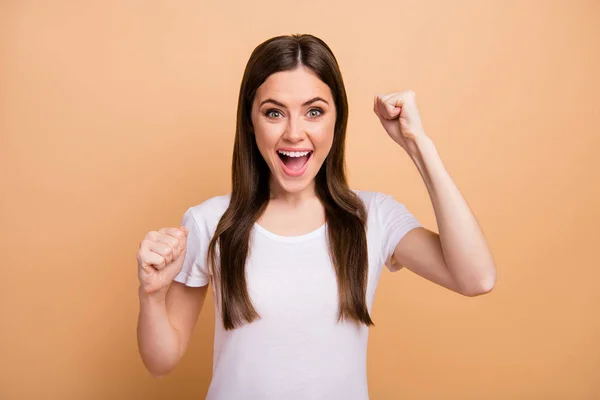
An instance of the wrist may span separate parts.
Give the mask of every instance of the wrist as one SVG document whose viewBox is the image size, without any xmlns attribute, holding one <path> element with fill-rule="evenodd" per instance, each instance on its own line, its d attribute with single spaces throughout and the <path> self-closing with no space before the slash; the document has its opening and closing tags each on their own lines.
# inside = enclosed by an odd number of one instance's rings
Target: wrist
<svg viewBox="0 0 600 400">
<path fill-rule="evenodd" d="M 412 147 L 419 151 L 424 151 L 422 150 L 428 149 L 434 146 L 434 144 L 432 140 L 427 134 L 423 132 L 422 134 L 416 136 L 413 140 L 413 145 Z"/>
<path fill-rule="evenodd" d="M 433 141 L 427 135 L 423 133 L 424 134 L 418 136 L 411 140 L 407 150 L 410 156 L 414 158 L 421 158 L 424 153 L 428 152 L 435 151 L 435 145 Z"/>
<path fill-rule="evenodd" d="M 422 137 L 417 137 L 413 142 L 414 146 L 411 146 L 411 151 L 408 152 L 410 159 L 411 159 L 421 175 L 427 181 L 429 179 L 430 169 L 435 166 L 435 160 L 439 158 L 435 145 L 431 139 L 425 135 L 420 136 Z"/>
<path fill-rule="evenodd" d="M 151 292 L 147 292 L 141 284 L 138 288 L 138 293 L 140 301 L 141 302 L 155 304 L 164 304 L 166 301 L 166 294 L 168 290 L 168 287 L 157 291 Z"/>
</svg>

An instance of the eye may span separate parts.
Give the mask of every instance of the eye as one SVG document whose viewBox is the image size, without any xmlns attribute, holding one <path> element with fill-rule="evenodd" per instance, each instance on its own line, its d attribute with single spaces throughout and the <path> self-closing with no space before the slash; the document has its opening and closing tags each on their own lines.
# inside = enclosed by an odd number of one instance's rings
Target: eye
<svg viewBox="0 0 600 400">
<path fill-rule="evenodd" d="M 308 113 L 310 117 L 314 118 L 318 117 L 323 114 L 323 110 L 319 108 L 314 108 L 310 110 L 309 111 Z"/>
<path fill-rule="evenodd" d="M 271 119 L 275 119 L 279 118 L 282 114 L 279 110 L 275 109 L 270 109 L 265 112 L 265 116 L 266 116 Z"/>
</svg>

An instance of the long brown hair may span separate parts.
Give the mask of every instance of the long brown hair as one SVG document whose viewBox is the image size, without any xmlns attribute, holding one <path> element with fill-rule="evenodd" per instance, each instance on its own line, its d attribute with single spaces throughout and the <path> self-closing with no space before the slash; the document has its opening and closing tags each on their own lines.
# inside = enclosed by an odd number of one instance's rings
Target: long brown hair
<svg viewBox="0 0 600 400">
<path fill-rule="evenodd" d="M 255 48 L 246 66 L 239 93 L 236 129 L 232 165 L 232 191 L 229 206 L 221 218 L 208 248 L 207 263 L 213 266 L 213 274 L 217 283 L 224 328 L 228 330 L 235 328 L 245 321 L 251 322 L 259 316 L 252 304 L 248 291 L 245 276 L 250 234 L 254 224 L 265 210 L 270 198 L 269 187 L 270 169 L 259 152 L 252 130 L 251 113 L 252 105 L 257 89 L 273 73 L 291 70 L 303 65 L 313 71 L 331 90 L 336 108 L 336 119 L 332 147 L 315 179 L 316 194 L 324 206 L 330 252 L 337 278 L 339 305 L 338 321 L 350 319 L 368 325 L 373 325 L 366 304 L 366 293 L 368 266 L 366 231 L 366 210 L 360 198 L 349 188 L 346 177 L 344 151 L 348 112 L 347 96 L 337 61 L 328 45 L 320 39 L 311 35 L 287 35 L 270 38 Z M 220 261 L 219 268 L 215 268 L 217 255 L 216 248 L 217 244 Z"/>
</svg>

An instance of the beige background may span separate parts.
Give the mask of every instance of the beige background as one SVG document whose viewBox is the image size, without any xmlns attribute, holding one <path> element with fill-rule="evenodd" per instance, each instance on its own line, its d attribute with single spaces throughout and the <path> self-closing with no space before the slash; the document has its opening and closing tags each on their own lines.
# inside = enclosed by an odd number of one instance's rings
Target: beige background
<svg viewBox="0 0 600 400">
<path fill-rule="evenodd" d="M 478 299 L 462 297 L 406 272 L 382 274 L 373 312 L 376 325 L 370 332 L 368 368 L 371 399 L 600 399 L 600 349 L 598 227 L 600 220 L 600 97 L 600 1 L 449 1 L 327 2 L 57 1 L 4 1 L 0 3 L 0 271 L 0 399 L 201 399 L 207 391 L 212 366 L 213 304 L 209 296 L 187 355 L 174 373 L 162 380 L 152 380 L 137 354 L 135 331 L 138 307 L 135 253 L 140 240 L 148 230 L 178 224 L 186 208 L 230 189 L 230 168 L 237 95 L 246 60 L 257 43 L 277 34 L 310 32 L 326 40 L 339 59 L 351 106 L 347 148 L 351 187 L 388 192 L 407 205 L 427 227 L 437 230 L 429 196 L 419 174 L 407 155 L 390 140 L 372 112 L 373 94 L 406 89 L 415 89 L 428 135 L 432 137 L 447 167 L 480 221 L 500 269 L 496 290 Z"/>
</svg>

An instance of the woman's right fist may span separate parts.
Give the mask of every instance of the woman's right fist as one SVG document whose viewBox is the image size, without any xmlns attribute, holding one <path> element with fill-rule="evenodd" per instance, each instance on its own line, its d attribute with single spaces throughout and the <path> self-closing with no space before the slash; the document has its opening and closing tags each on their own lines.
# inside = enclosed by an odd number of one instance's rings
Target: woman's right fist
<svg viewBox="0 0 600 400">
<path fill-rule="evenodd" d="M 183 226 L 179 228 L 162 228 L 157 231 L 152 231 L 148 232 L 140 244 L 137 255 L 138 267 L 138 275 L 141 286 L 145 293 L 151 294 L 161 292 L 165 293 L 176 276 L 181 270 L 185 258 L 188 229 Z"/>
</svg>

